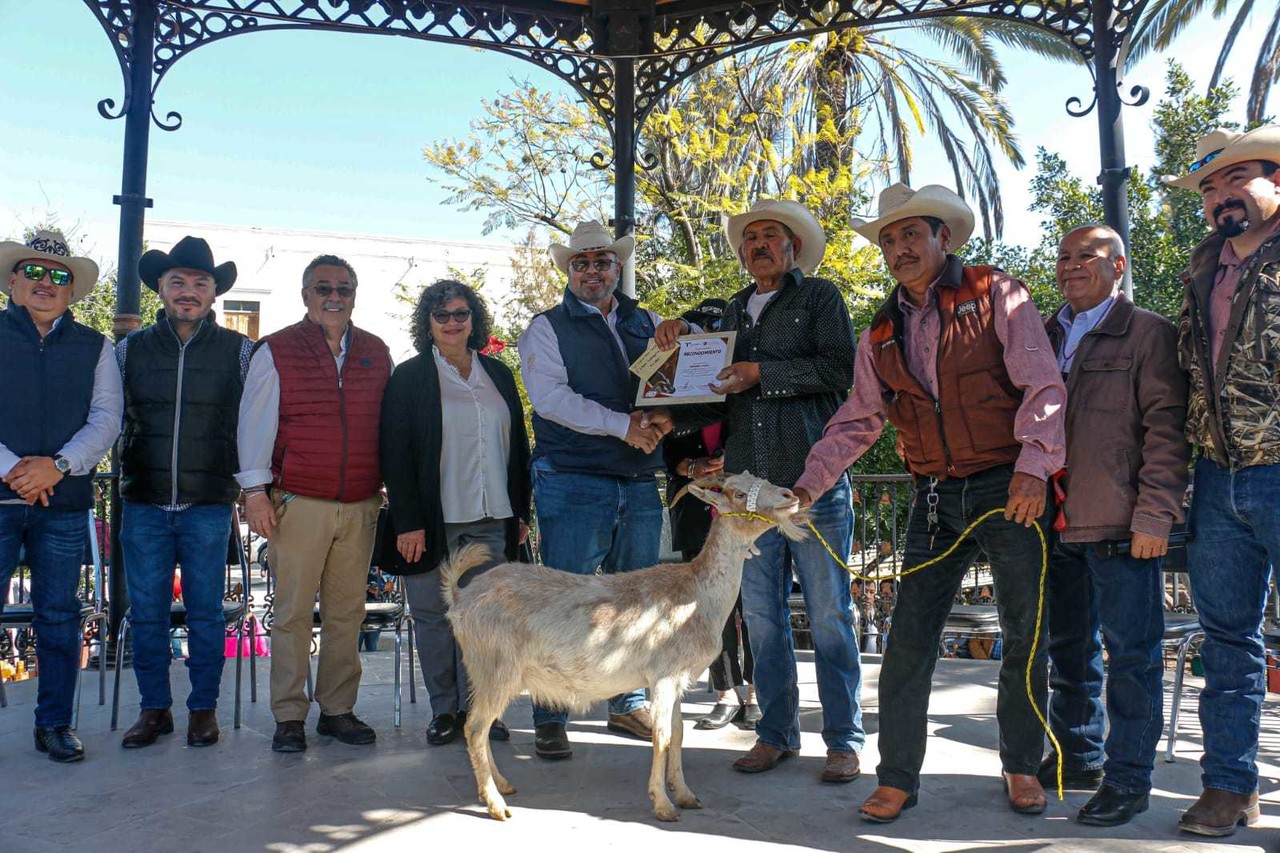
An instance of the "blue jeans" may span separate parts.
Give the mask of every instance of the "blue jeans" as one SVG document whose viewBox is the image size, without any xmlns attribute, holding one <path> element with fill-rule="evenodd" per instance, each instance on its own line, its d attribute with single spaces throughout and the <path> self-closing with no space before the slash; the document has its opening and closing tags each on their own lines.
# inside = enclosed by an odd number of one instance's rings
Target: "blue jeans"
<svg viewBox="0 0 1280 853">
<path fill-rule="evenodd" d="M 865 741 L 860 705 L 861 681 L 859 649 L 855 633 L 849 574 L 834 561 L 815 536 L 793 543 L 774 529 L 760 537 L 754 546 L 761 552 L 744 563 L 741 602 L 753 656 L 756 693 L 762 716 L 755 727 L 759 741 L 780 750 L 800 749 L 799 696 L 792 634 L 787 602 L 792 586 L 792 569 L 800 581 L 811 626 L 818 691 L 823 711 L 822 737 L 830 751 L 859 752 Z M 836 552 L 846 556 L 850 550 L 853 524 L 849 481 L 843 478 L 810 507 L 810 520 Z"/>
<path fill-rule="evenodd" d="M 1049 721 L 1061 748 L 1066 769 L 1105 769 L 1105 785 L 1125 794 L 1149 793 L 1155 752 L 1163 728 L 1163 670 L 1160 645 L 1164 629 L 1161 560 L 1138 560 L 1127 554 L 1101 557 L 1093 544 L 1057 543 L 1051 557 L 1046 604 L 1049 630 L 1050 684 Z M 1103 639 L 1109 659 L 1105 719 L 1101 697 L 1103 679 Z M 1103 735 L 1108 720 L 1110 725 L 1105 741 L 1105 764 Z"/>
<path fill-rule="evenodd" d="M 77 592 L 87 541 L 89 515 L 87 510 L 61 510 L 32 506 L 0 504 L 0 590 L 7 590 L 9 581 L 17 566 L 20 549 L 25 549 L 26 563 L 31 570 L 31 600 L 34 611 L 33 626 L 37 636 L 37 660 L 39 672 L 35 725 L 44 729 L 70 725 L 82 643 L 80 623 L 82 605 Z M 0 610 L 3 610 L 3 594 L 0 594 Z"/>
<path fill-rule="evenodd" d="M 1205 749 L 1201 760 L 1203 788 L 1242 794 L 1252 793 L 1258 785 L 1256 760 L 1265 687 L 1264 656 L 1261 628 L 1272 565 L 1280 563 L 1280 464 L 1231 469 L 1222 467 L 1203 457 L 1196 462 L 1193 497 L 1189 522 L 1189 571 L 1193 597 L 1206 636 L 1200 652 L 1205 674 L 1205 686 L 1201 693 L 1199 710 Z"/>
<path fill-rule="evenodd" d="M 533 463 L 533 486 L 539 528 L 542 561 L 548 567 L 577 574 L 619 573 L 657 565 L 659 558 L 663 512 L 655 477 L 624 478 L 555 471 L 544 459 Z M 638 689 L 611 697 L 608 704 L 610 714 L 627 714 L 644 707 L 645 690 Z M 533 711 L 535 725 L 553 722 L 566 723 L 567 711 L 535 705 Z"/>
<path fill-rule="evenodd" d="M 169 709 L 172 704 L 169 674 L 171 655 L 169 631 L 175 565 L 181 564 L 182 601 L 185 607 L 188 632 L 187 664 L 191 685 L 186 707 L 191 711 L 216 709 L 225 657 L 225 624 L 222 610 L 233 507 L 221 504 L 198 504 L 175 513 L 147 503 L 124 501 L 120 541 L 123 549 L 130 602 L 130 629 L 133 645 L 133 664 L 143 710 Z"/>
</svg>

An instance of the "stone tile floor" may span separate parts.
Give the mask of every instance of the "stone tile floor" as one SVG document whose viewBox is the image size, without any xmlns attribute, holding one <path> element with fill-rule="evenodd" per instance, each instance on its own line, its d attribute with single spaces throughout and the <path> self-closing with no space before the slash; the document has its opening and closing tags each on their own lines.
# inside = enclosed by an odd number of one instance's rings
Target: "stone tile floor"
<svg viewBox="0 0 1280 853">
<path fill-rule="evenodd" d="M 520 791 L 509 799 L 514 815 L 507 823 L 492 822 L 479 804 L 463 744 L 428 748 L 423 732 L 431 714 L 420 690 L 417 705 L 405 701 L 402 728 L 392 725 L 392 656 L 388 637 L 381 652 L 364 654 L 366 669 L 358 712 L 380 731 L 376 747 L 350 747 L 316 736 L 309 726 L 310 751 L 291 757 L 268 751 L 274 725 L 266 699 L 266 667 L 259 668 L 259 702 L 246 702 L 243 728 L 231 729 L 234 666 L 228 666 L 223 687 L 222 741 L 209 749 L 186 748 L 181 713 L 178 732 L 153 748 L 125 752 L 109 728 L 110 706 L 98 707 L 96 673 L 87 673 L 79 732 L 89 752 L 84 764 L 58 767 L 33 751 L 30 731 L 35 682 L 9 685 L 10 708 L 0 711 L 0 779 L 3 783 L 0 853 L 202 851 L 309 853 L 429 850 L 468 853 L 503 850 L 598 851 L 921 851 L 1206 851 L 1221 848 L 1280 853 L 1280 703 L 1272 698 L 1264 708 L 1261 763 L 1264 816 L 1260 825 L 1217 843 L 1176 832 L 1176 817 L 1199 794 L 1196 679 L 1188 679 L 1176 763 L 1157 762 L 1152 808 L 1128 826 L 1106 830 L 1080 827 L 1071 818 L 1088 795 L 1072 793 L 1037 817 L 1016 815 L 1007 808 L 1000 788 L 994 710 L 996 663 L 940 660 L 930 716 L 931 737 L 920 804 L 892 826 L 875 826 L 856 819 L 856 808 L 875 785 L 878 657 L 866 655 L 864 697 L 868 743 L 862 758 L 865 776 L 844 787 L 817 782 L 824 752 L 811 652 L 800 652 L 803 755 L 764 775 L 746 776 L 730 770 L 731 761 L 754 742 L 752 734 L 731 728 L 713 732 L 692 731 L 692 719 L 709 709 L 713 697 L 704 690 L 685 697 L 687 779 L 705 806 L 669 826 L 653 820 L 645 792 L 650 753 L 646 744 L 605 732 L 602 707 L 570 728 L 576 755 L 569 761 L 552 764 L 535 759 L 527 698 L 507 711 L 514 738 L 494 748 L 499 765 Z M 136 692 L 127 671 L 121 713 L 123 730 L 136 715 Z M 185 675 L 174 667 L 175 693 L 185 695 Z"/>
</svg>

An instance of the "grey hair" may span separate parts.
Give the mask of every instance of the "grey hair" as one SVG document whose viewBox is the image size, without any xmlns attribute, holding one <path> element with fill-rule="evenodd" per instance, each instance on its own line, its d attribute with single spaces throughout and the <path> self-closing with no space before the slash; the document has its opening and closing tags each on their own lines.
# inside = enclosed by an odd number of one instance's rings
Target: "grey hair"
<svg viewBox="0 0 1280 853">
<path fill-rule="evenodd" d="M 1102 223 L 1089 223 L 1072 229 L 1063 237 L 1063 241 L 1073 234 L 1086 231 L 1093 232 L 1098 232 L 1104 236 L 1108 245 L 1109 257 L 1113 260 L 1122 257 L 1128 257 L 1124 242 L 1118 232 L 1110 226 Z"/>
<path fill-rule="evenodd" d="M 311 260 L 303 272 L 302 281 L 303 287 L 311 286 L 314 270 L 320 266 L 336 266 L 345 269 L 350 276 L 352 287 L 359 286 L 356 272 L 350 263 L 339 256 L 328 254 L 322 254 Z"/>
</svg>

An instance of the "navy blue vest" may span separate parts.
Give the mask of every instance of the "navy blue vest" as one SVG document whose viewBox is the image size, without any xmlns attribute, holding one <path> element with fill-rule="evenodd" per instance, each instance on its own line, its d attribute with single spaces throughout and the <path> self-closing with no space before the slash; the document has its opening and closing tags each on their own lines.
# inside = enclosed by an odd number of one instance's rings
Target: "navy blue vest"
<svg viewBox="0 0 1280 853">
<path fill-rule="evenodd" d="M 656 329 L 647 312 L 638 308 L 635 300 L 620 293 L 615 293 L 617 317 L 616 327 L 627 354 L 625 361 L 603 316 L 587 309 L 567 288 L 561 304 L 543 313 L 549 320 L 556 334 L 560 353 L 567 370 L 569 387 L 576 393 L 614 411 L 630 414 L 639 383 L 629 369 L 630 364 L 645 350 Z M 611 436 L 584 434 L 544 419 L 535 412 L 532 418 L 536 444 L 532 455 L 534 459 L 546 458 L 556 470 L 624 477 L 650 475 L 664 467 L 660 446 L 648 455 Z"/>
<path fill-rule="evenodd" d="M 43 341 L 26 309 L 11 302 L 0 317 L 0 386 L 3 390 L 4 407 L 0 417 L 0 443 L 17 456 L 54 456 L 87 422 L 92 400 L 95 369 L 101 355 L 104 337 L 96 331 L 76 322 L 68 311 Z M 54 487 L 49 508 L 85 511 L 93 506 L 91 475 L 67 476 Z M 16 493 L 0 482 L 0 501 L 19 499 Z"/>
</svg>

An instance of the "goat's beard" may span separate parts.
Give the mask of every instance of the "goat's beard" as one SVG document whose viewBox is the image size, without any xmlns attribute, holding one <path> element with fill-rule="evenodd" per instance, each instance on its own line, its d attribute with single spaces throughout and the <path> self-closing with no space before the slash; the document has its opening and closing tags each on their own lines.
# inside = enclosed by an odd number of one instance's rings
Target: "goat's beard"
<svg viewBox="0 0 1280 853">
<path fill-rule="evenodd" d="M 791 541 L 799 541 L 809 537 L 809 532 L 807 528 L 809 520 L 808 512 L 800 510 L 795 513 L 783 519 L 778 522 L 778 529 L 782 536 Z"/>
</svg>

